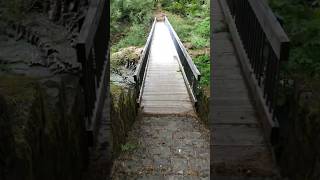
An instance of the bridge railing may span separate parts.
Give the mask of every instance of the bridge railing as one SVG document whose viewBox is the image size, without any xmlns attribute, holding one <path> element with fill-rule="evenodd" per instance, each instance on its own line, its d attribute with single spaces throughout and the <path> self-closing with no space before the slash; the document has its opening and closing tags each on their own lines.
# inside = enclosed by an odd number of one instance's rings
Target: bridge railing
<svg viewBox="0 0 320 180">
<path fill-rule="evenodd" d="M 274 115 L 274 109 L 276 104 L 279 80 L 280 62 L 288 60 L 289 50 L 289 39 L 275 16 L 265 0 L 219 0 L 227 20 L 231 33 L 236 41 L 235 43 L 243 68 L 246 76 L 249 81 L 250 88 L 254 91 L 263 103 L 262 108 L 265 114 L 268 117 L 269 125 L 273 127 L 278 126 L 277 121 Z M 239 38 L 234 34 L 239 34 Z"/>
<path fill-rule="evenodd" d="M 165 23 L 168 28 L 173 41 L 179 57 L 180 63 L 183 69 L 182 72 L 185 79 L 187 79 L 187 86 L 193 100 L 195 104 L 197 103 L 197 99 L 199 84 L 198 84 L 200 80 L 201 75 L 197 68 L 193 62 L 192 59 L 188 53 L 186 49 L 170 23 L 167 17 L 165 17 Z"/>
<path fill-rule="evenodd" d="M 149 34 L 145 45 L 141 57 L 140 55 L 140 59 L 139 64 L 138 64 L 133 77 L 134 77 L 136 90 L 137 95 L 138 99 L 137 98 L 137 103 L 140 104 L 142 94 L 143 90 L 143 85 L 146 74 L 148 62 L 149 55 L 152 42 L 152 39 L 154 32 L 156 20 L 156 18 L 155 17 Z"/>
<path fill-rule="evenodd" d="M 101 116 L 105 99 L 107 94 L 107 89 L 109 82 L 109 68 L 110 64 L 109 57 L 109 12 L 108 5 L 106 0 L 91 0 L 87 14 L 81 29 L 76 48 L 77 52 L 77 57 L 82 66 L 82 79 L 81 77 L 85 100 L 86 128 L 88 132 L 90 144 L 93 142 L 95 135 L 97 124 Z"/>
</svg>

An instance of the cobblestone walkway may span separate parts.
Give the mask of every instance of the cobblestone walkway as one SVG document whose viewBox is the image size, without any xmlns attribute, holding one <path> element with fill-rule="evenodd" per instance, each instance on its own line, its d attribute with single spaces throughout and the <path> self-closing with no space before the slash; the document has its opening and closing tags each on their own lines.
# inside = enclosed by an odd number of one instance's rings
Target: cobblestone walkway
<svg viewBox="0 0 320 180">
<path fill-rule="evenodd" d="M 152 180 L 163 179 L 172 179 L 176 180 L 183 179 L 209 179 L 210 173 L 210 157 L 209 130 L 202 125 L 203 124 L 193 117 L 182 117 L 167 116 L 163 117 L 143 117 L 135 122 L 132 130 L 129 134 L 125 149 L 117 160 L 115 160 L 112 171 L 112 179 L 116 180 L 135 179 L 148 179 Z"/>
</svg>

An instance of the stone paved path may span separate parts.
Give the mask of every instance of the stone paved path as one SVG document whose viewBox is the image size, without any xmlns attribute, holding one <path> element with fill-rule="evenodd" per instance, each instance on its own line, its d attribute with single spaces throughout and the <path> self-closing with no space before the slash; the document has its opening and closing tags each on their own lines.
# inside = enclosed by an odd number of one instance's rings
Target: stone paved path
<svg viewBox="0 0 320 180">
<path fill-rule="evenodd" d="M 127 145 L 129 144 L 133 147 L 132 149 L 122 153 L 118 159 L 114 163 L 112 174 L 112 179 L 116 180 L 133 179 L 148 179 L 152 180 L 163 179 L 193 179 L 197 180 L 204 179 L 209 179 L 210 169 L 210 155 L 209 132 L 195 117 L 177 117 L 173 116 L 157 117 L 151 117 L 145 116 L 135 122 L 133 129 L 129 134 Z"/>
</svg>

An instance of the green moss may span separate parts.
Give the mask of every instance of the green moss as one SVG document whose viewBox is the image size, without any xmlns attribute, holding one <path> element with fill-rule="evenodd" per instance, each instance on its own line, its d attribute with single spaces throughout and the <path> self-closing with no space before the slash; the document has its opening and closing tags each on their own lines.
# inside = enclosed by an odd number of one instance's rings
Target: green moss
<svg viewBox="0 0 320 180">
<path fill-rule="evenodd" d="M 24 76 L 13 76 L 7 75 L 5 76 L 1 76 L 0 81 L 0 93 L 4 95 L 7 99 L 6 100 L 15 104 L 19 102 L 27 102 L 33 99 L 35 94 L 36 93 L 34 87 L 35 87 L 36 79 Z"/>
<path fill-rule="evenodd" d="M 129 142 L 125 143 L 127 144 L 121 145 L 121 151 L 124 152 L 131 152 L 135 150 L 136 148 L 137 150 L 138 145 L 137 144 L 133 144 Z"/>
<path fill-rule="evenodd" d="M 127 149 L 126 145 L 125 147 L 127 134 L 134 122 L 137 117 L 136 95 L 133 89 L 125 90 L 121 88 L 118 86 L 112 85 L 111 88 L 111 120 L 112 124 L 113 142 L 113 155 L 114 157 L 118 156 L 121 151 L 123 151 L 124 148 Z"/>
</svg>

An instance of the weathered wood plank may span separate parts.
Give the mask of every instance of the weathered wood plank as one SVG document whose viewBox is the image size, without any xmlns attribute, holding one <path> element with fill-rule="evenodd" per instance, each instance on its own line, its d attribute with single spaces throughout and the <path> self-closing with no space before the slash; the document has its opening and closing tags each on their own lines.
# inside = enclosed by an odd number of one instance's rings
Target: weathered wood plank
<svg viewBox="0 0 320 180">
<path fill-rule="evenodd" d="M 172 100 L 187 101 L 191 101 L 189 96 L 186 94 L 171 94 L 165 95 L 161 94 L 151 95 L 146 95 L 145 93 L 144 98 L 144 100 L 149 101 L 156 100 L 167 101 Z"/>
<path fill-rule="evenodd" d="M 159 115 L 166 114 L 186 114 L 186 113 L 190 114 L 194 114 L 194 110 L 183 108 L 185 107 L 174 106 L 176 107 L 152 107 L 146 106 L 148 107 L 143 107 L 142 113 L 143 112 L 145 114 L 155 114 Z"/>
<path fill-rule="evenodd" d="M 216 124 L 259 124 L 259 122 L 255 119 L 257 118 L 254 111 L 239 111 L 241 110 L 235 111 L 230 111 L 226 110 L 228 111 L 213 111 L 211 114 L 212 118 L 212 122 L 210 123 L 214 126 Z"/>
<path fill-rule="evenodd" d="M 229 97 L 220 98 L 215 96 L 212 100 L 213 100 L 214 104 L 215 104 L 220 107 L 231 106 L 238 106 L 238 107 L 242 106 L 251 107 L 253 108 L 252 103 L 251 104 L 250 100 L 248 96 L 245 96 L 237 98 L 227 98 Z"/>
<path fill-rule="evenodd" d="M 251 125 L 240 125 L 236 124 L 238 125 L 217 125 L 213 126 L 213 129 L 212 129 L 215 133 L 213 141 L 213 145 L 226 145 L 224 146 L 231 145 L 264 145 L 265 143 L 263 135 L 261 132 L 260 128 L 253 124 Z"/>
<path fill-rule="evenodd" d="M 275 168 L 271 156 L 270 151 L 264 146 L 214 146 L 215 145 L 211 146 L 211 150 L 212 148 L 211 161 L 212 166 L 215 172 L 220 175 L 235 176 L 239 177 L 239 175 L 245 175 L 247 171 L 254 175 L 254 176 L 271 177 L 275 174 Z M 243 178 L 248 180 L 248 177 Z"/>
</svg>

